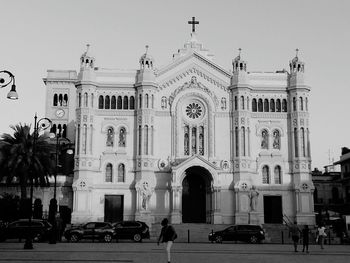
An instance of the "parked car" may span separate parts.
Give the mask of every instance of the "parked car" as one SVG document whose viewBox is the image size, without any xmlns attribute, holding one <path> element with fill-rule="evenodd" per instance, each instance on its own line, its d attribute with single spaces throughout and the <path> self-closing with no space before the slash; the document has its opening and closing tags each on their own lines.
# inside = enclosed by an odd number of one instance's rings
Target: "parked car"
<svg viewBox="0 0 350 263">
<path fill-rule="evenodd" d="M 141 242 L 143 238 L 144 239 L 149 239 L 150 237 L 149 228 L 147 224 L 143 222 L 139 221 L 123 221 L 119 222 L 113 223 L 114 228 L 115 226 L 116 234 L 116 238 L 119 239 L 131 239 L 137 242 Z"/>
<path fill-rule="evenodd" d="M 114 237 L 115 239 L 115 230 L 111 223 L 105 222 L 89 222 L 87 223 L 82 225 L 76 226 L 74 226 L 64 231 L 64 237 L 69 241 L 73 242 L 77 242 L 82 239 L 97 239 L 102 240 L 106 242 L 111 242 Z"/>
<path fill-rule="evenodd" d="M 241 241 L 253 243 L 259 243 L 263 240 L 265 239 L 265 234 L 261 226 L 257 225 L 233 225 L 223 230 L 209 233 L 209 241 L 218 243 L 222 243 L 224 241 Z"/>
<path fill-rule="evenodd" d="M 27 236 L 29 232 L 35 241 L 41 241 L 48 240 L 52 226 L 50 223 L 45 220 L 37 219 L 32 219 L 30 223 L 28 219 L 19 219 L 21 220 L 14 221 L 1 228 L 0 233 L 0 241 L 4 241 L 8 239 L 18 238 L 19 239 L 28 237 Z"/>
</svg>

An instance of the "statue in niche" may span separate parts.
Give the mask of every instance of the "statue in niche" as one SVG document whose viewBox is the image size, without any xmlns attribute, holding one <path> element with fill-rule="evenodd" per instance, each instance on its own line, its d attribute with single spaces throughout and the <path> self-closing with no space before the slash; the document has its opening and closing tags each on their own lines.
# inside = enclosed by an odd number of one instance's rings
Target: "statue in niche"
<svg viewBox="0 0 350 263">
<path fill-rule="evenodd" d="M 250 189 L 249 195 L 250 201 L 250 205 L 251 211 L 256 211 L 257 207 L 258 201 L 259 192 L 257 191 L 255 186 L 251 186 L 253 187 Z"/>
<path fill-rule="evenodd" d="M 142 204 L 142 209 L 147 210 L 147 205 L 148 201 L 150 198 L 152 194 L 152 191 L 148 183 L 149 182 L 144 181 L 142 184 L 141 188 Z"/>
<path fill-rule="evenodd" d="M 268 132 L 265 130 L 262 131 L 262 135 L 261 148 L 264 149 L 268 149 Z"/>
<path fill-rule="evenodd" d="M 275 130 L 273 133 L 273 149 L 280 149 L 280 135 L 278 130 Z"/>
<path fill-rule="evenodd" d="M 125 147 L 126 139 L 125 129 L 123 128 L 121 128 L 119 134 L 119 146 L 121 147 Z"/>
<path fill-rule="evenodd" d="M 106 146 L 113 146 L 114 140 L 114 133 L 112 128 L 108 128 L 107 133 L 107 137 Z"/>
</svg>

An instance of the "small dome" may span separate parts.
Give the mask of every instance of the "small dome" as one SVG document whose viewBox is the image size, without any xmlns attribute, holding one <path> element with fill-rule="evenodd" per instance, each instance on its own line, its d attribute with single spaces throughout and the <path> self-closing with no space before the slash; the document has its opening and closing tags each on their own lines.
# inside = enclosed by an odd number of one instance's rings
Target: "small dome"
<svg viewBox="0 0 350 263">
<path fill-rule="evenodd" d="M 85 45 L 87 46 L 87 48 L 85 52 L 81 55 L 81 57 L 85 57 L 94 58 L 94 57 L 90 50 L 89 51 L 90 45 L 90 44 Z"/>
<path fill-rule="evenodd" d="M 141 68 L 153 68 L 154 60 L 152 56 L 148 54 L 148 50 L 149 46 L 147 44 L 146 46 L 146 52 L 141 56 L 139 61 Z"/>
</svg>

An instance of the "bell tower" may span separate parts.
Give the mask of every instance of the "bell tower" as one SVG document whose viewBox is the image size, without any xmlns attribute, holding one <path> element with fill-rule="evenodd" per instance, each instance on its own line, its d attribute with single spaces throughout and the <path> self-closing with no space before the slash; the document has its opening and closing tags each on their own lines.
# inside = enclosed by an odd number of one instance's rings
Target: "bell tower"
<svg viewBox="0 0 350 263">
<path fill-rule="evenodd" d="M 299 225 L 300 224 L 313 224 L 314 222 L 313 194 L 314 188 L 311 176 L 311 161 L 309 121 L 309 99 L 310 87 L 305 82 L 304 76 L 305 72 L 305 64 L 299 59 L 299 49 L 296 49 L 296 56 L 289 62 L 290 69 L 288 93 L 290 109 L 289 107 L 290 132 L 290 154 L 292 163 L 291 167 L 292 183 L 294 188 L 295 208 L 296 213 L 295 217 Z"/>
</svg>

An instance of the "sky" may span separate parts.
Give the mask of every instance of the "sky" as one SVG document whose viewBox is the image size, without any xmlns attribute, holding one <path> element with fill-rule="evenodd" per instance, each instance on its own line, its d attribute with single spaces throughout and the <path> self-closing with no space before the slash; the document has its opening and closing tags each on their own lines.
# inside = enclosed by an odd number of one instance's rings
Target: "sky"
<svg viewBox="0 0 350 263">
<path fill-rule="evenodd" d="M 155 65 L 158 69 L 171 62 L 172 56 L 190 38 L 191 26 L 186 23 L 194 16 L 200 23 L 196 28 L 198 38 L 211 53 L 215 55 L 214 62 L 228 70 L 232 69 L 232 60 L 238 53 L 238 48 L 242 48 L 242 56 L 247 63 L 248 71 L 274 71 L 289 67 L 289 62 L 295 55 L 295 49 L 299 48 L 299 58 L 305 62 L 306 82 L 311 86 L 310 109 L 310 134 L 312 158 L 312 166 L 320 169 L 331 162 L 339 159 L 342 146 L 350 147 L 350 122 L 348 116 L 350 93 L 349 67 L 350 57 L 350 1 L 344 0 L 190 0 L 113 0 L 3 0 L 1 4 L 0 29 L 0 70 L 8 70 L 15 75 L 17 90 L 20 98 L 16 101 L 6 99 L 9 87 L 0 89 L 0 133 L 12 133 L 10 126 L 20 123 L 33 124 L 35 112 L 40 119 L 45 113 L 45 86 L 42 80 L 46 75 L 48 69 L 79 70 L 79 59 L 89 43 L 96 60 L 95 65 L 104 68 L 137 69 L 140 56 L 145 52 L 145 45 L 150 45 L 149 52 L 155 58 Z"/>
</svg>

